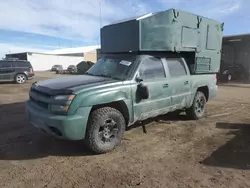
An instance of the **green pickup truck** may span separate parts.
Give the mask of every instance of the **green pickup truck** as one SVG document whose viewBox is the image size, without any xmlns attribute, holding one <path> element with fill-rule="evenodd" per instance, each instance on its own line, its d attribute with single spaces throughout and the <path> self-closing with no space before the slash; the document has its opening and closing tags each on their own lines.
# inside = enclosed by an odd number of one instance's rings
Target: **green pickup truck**
<svg viewBox="0 0 250 188">
<path fill-rule="evenodd" d="M 111 151 L 119 145 L 126 127 L 138 122 L 174 111 L 183 110 L 191 118 L 195 120 L 203 117 L 206 103 L 216 96 L 217 86 L 216 72 L 220 66 L 220 58 L 222 25 L 215 21 L 180 11 L 170 9 L 162 12 L 103 27 L 101 33 L 102 56 L 84 75 L 70 76 L 45 80 L 33 84 L 29 92 L 29 99 L 26 105 L 26 109 L 29 120 L 35 127 L 55 137 L 70 140 L 83 140 L 87 147 L 95 153 L 105 153 Z M 169 31 L 169 35 L 161 31 Z"/>
<path fill-rule="evenodd" d="M 27 102 L 27 112 L 30 122 L 36 127 L 56 137 L 72 140 L 79 140 L 84 139 L 88 147 L 96 153 L 101 153 L 111 151 L 120 143 L 126 127 L 140 121 L 173 111 L 185 109 L 188 116 L 194 119 L 198 119 L 203 116 L 206 102 L 216 96 L 217 87 L 216 82 L 216 77 L 214 74 L 202 75 L 190 75 L 189 69 L 184 59 L 180 58 L 157 57 L 149 55 L 139 55 L 131 56 L 118 54 L 120 55 L 107 55 L 101 59 L 86 72 L 86 75 L 81 75 L 58 78 L 41 81 L 33 84 L 29 93 L 30 98 Z"/>
</svg>

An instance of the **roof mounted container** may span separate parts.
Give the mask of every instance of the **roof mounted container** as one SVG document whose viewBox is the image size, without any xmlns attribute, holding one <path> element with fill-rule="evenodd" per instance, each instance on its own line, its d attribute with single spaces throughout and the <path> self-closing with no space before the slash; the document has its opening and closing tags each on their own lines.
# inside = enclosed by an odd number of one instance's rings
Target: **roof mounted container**
<svg viewBox="0 0 250 188">
<path fill-rule="evenodd" d="M 156 51 L 185 52 L 191 52 L 195 53 L 195 73 L 201 73 L 218 72 L 220 66 L 221 50 L 222 40 L 223 24 L 215 20 L 204 17 L 187 12 L 175 9 L 169 9 L 169 10 L 147 14 L 140 17 L 124 20 L 104 26 L 101 30 L 101 49 L 103 53 L 137 52 Z"/>
</svg>

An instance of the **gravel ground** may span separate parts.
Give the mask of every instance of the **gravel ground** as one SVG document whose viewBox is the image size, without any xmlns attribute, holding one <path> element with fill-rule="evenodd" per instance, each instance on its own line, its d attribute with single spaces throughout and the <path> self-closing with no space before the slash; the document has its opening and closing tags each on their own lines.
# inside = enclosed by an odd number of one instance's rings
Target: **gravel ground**
<svg viewBox="0 0 250 188">
<path fill-rule="evenodd" d="M 147 121 L 147 134 L 143 133 L 142 128 L 135 126 L 126 132 L 122 143 L 117 149 L 110 153 L 102 155 L 94 155 L 85 149 L 81 142 L 74 142 L 58 140 L 41 134 L 29 124 L 25 115 L 24 101 L 28 98 L 27 92 L 33 80 L 21 85 L 6 83 L 0 85 L 0 188 L 10 188 L 19 187 L 23 188 L 34 187 L 82 187 L 86 188 L 91 187 L 95 188 L 100 187 L 114 188 L 121 187 L 144 187 L 165 188 L 186 187 L 195 188 L 204 187 L 237 188 L 250 187 L 250 118 L 249 114 L 250 102 L 249 87 L 220 86 L 215 100 L 208 103 L 205 117 L 198 121 L 188 121 L 184 115 L 174 116 L 166 115 Z M 35 80 L 40 80 L 60 76 L 50 73 L 37 73 Z"/>
</svg>

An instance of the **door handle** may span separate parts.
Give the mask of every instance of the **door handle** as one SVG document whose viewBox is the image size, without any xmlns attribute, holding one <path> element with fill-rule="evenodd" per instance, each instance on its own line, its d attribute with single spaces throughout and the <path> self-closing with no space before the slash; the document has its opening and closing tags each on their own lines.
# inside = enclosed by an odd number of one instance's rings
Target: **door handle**
<svg viewBox="0 0 250 188">
<path fill-rule="evenodd" d="M 185 80 L 184 85 L 187 85 L 188 83 L 188 81 L 186 81 Z"/>
<path fill-rule="evenodd" d="M 167 88 L 168 86 L 168 84 L 163 84 L 163 88 Z"/>
</svg>

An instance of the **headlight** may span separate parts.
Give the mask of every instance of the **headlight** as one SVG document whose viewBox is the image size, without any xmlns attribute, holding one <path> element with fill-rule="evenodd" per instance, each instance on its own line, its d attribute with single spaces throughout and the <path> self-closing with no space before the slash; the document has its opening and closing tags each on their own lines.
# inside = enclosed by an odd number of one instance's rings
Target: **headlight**
<svg viewBox="0 0 250 188">
<path fill-rule="evenodd" d="M 72 102 L 75 97 L 75 95 L 58 95 L 53 97 L 54 99 L 55 100 L 59 102 L 54 102 L 58 104 L 51 104 L 50 107 L 50 112 L 52 113 L 59 114 L 63 114 L 63 115 L 67 114 L 67 111 L 68 113 L 70 103 Z"/>
<path fill-rule="evenodd" d="M 51 104 L 50 106 L 50 110 L 52 113 L 61 114 L 66 114 L 69 108 L 69 106 L 67 105 L 61 105 L 55 104 Z"/>
<path fill-rule="evenodd" d="M 75 95 L 59 95 L 54 97 L 55 100 L 59 100 L 72 101 L 74 99 Z"/>
</svg>

